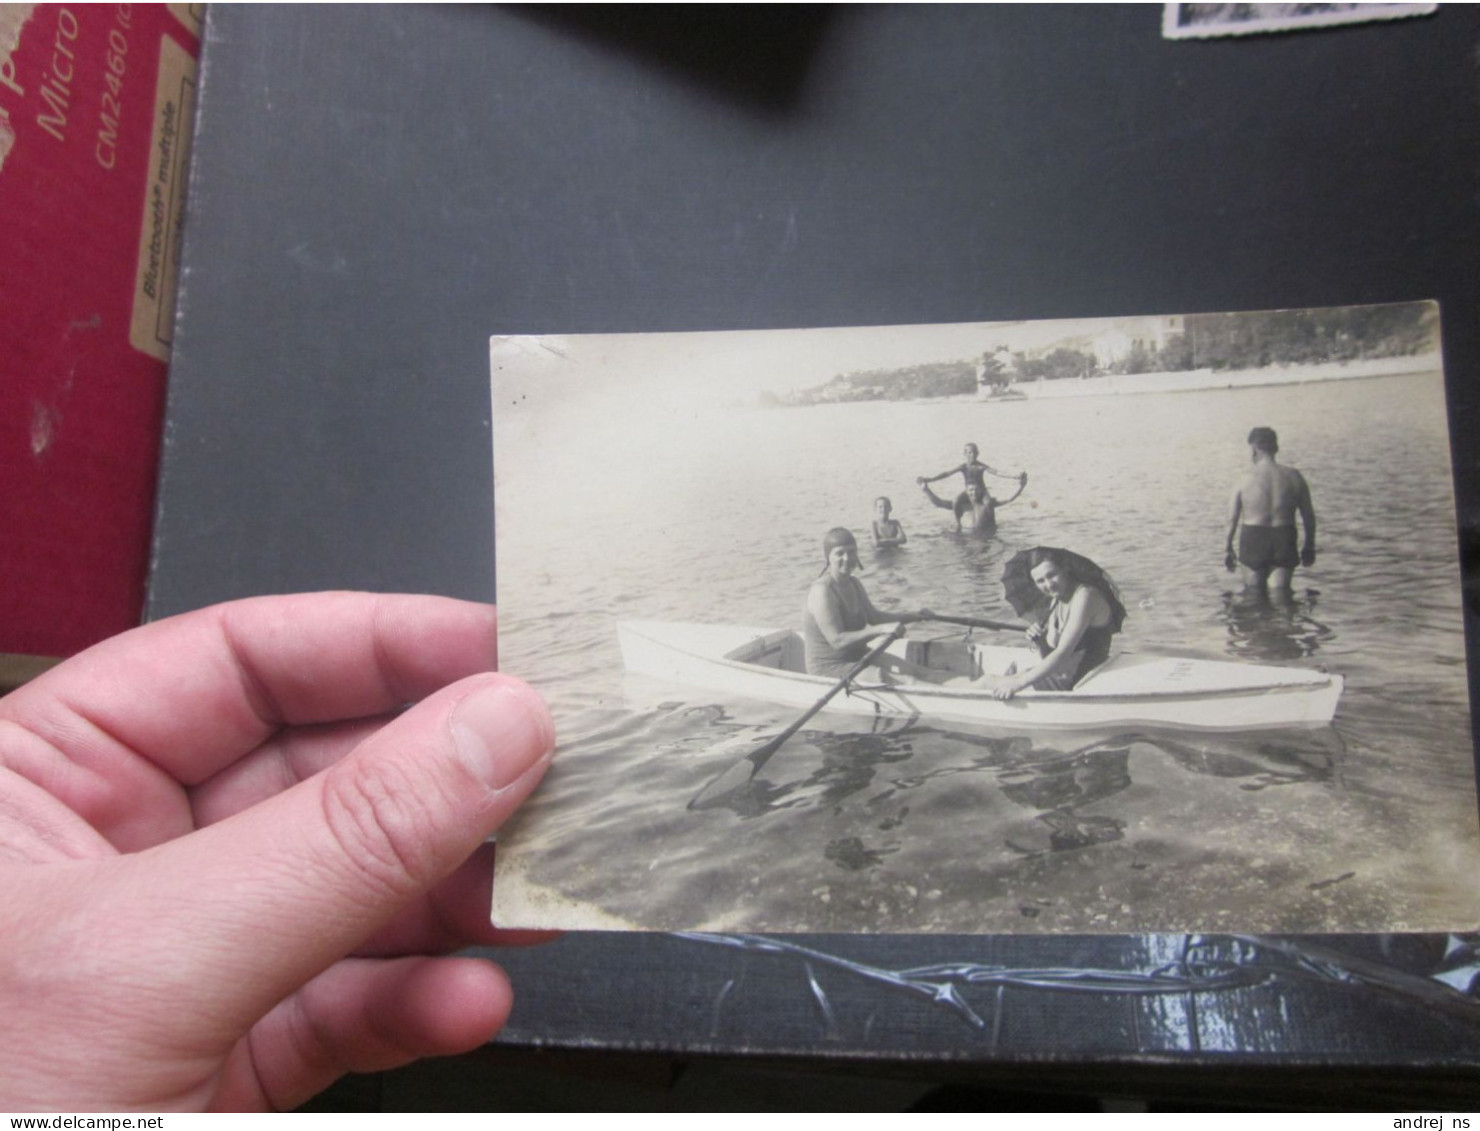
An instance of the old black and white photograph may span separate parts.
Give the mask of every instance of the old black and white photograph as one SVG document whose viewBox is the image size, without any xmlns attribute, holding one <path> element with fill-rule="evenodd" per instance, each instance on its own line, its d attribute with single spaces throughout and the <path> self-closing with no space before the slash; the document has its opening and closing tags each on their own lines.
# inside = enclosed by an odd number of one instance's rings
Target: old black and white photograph
<svg viewBox="0 0 1480 1131">
<path fill-rule="evenodd" d="M 1438 6 L 1434 3 L 1370 2 L 1340 3 L 1168 3 L 1163 6 L 1163 34 L 1165 38 L 1209 38 L 1332 27 L 1432 14 Z"/>
<path fill-rule="evenodd" d="M 540 791 L 499 834 L 493 920 L 505 927 L 690 931 L 949 933 L 1352 932 L 1475 930 L 1477 817 L 1455 516 L 1437 304 L 1040 321 L 697 333 L 497 337 L 490 342 L 500 666 L 533 682 L 554 709 L 560 750 Z"/>
</svg>

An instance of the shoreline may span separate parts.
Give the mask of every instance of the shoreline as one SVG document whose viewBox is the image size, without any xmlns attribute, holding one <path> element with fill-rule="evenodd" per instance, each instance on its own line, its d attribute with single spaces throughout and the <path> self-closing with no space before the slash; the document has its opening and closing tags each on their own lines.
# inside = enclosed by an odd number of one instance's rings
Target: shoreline
<svg viewBox="0 0 1480 1131">
<path fill-rule="evenodd" d="M 1439 352 L 1418 355 L 1299 366 L 1275 366 L 1238 370 L 1197 370 L 1026 381 L 1007 386 L 1005 392 L 997 395 L 981 392 L 895 399 L 886 397 L 821 401 L 801 404 L 764 405 L 744 404 L 731 407 L 773 411 L 777 409 L 812 409 L 850 405 L 1014 404 L 1029 401 L 1101 396 L 1120 396 L 1226 390 L 1395 377 L 1433 375 L 1443 377 L 1443 360 Z"/>
<path fill-rule="evenodd" d="M 1272 366 L 1255 369 L 1217 371 L 1209 369 L 1186 371 L 1103 376 L 1052 381 L 1042 380 L 1018 383 L 1008 387 L 1016 396 L 979 395 L 970 399 L 985 403 L 1072 397 L 1203 391 L 1436 373 L 1442 375 L 1442 360 L 1437 353 L 1410 356 L 1301 366 Z"/>
</svg>

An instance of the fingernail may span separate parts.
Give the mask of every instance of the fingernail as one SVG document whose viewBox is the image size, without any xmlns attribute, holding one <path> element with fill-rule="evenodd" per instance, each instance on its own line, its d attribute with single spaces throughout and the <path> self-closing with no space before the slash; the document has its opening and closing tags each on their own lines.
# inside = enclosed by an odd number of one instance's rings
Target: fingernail
<svg viewBox="0 0 1480 1131">
<path fill-rule="evenodd" d="M 456 706 L 449 723 L 459 759 L 477 776 L 496 791 L 506 788 L 546 758 L 552 750 L 554 739 L 553 726 L 547 709 L 537 693 L 523 683 L 502 681 L 472 692 Z"/>
</svg>

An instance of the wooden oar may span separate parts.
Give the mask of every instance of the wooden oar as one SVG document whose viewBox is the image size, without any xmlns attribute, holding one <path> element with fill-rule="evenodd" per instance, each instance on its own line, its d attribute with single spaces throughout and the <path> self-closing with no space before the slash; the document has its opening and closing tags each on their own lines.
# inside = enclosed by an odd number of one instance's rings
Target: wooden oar
<svg viewBox="0 0 1480 1131">
<path fill-rule="evenodd" d="M 1022 631 L 1026 625 L 979 618 L 966 617 L 932 613 L 925 614 L 910 614 L 910 621 L 933 621 L 970 627 L 1007 631 Z"/>
<path fill-rule="evenodd" d="M 780 747 L 841 691 L 866 667 L 878 658 L 896 640 L 904 635 L 907 626 L 901 623 L 861 659 L 818 700 L 781 733 L 741 758 L 703 788 L 686 806 L 691 810 L 712 807 L 725 797 L 749 784 L 756 774 Z"/>
</svg>

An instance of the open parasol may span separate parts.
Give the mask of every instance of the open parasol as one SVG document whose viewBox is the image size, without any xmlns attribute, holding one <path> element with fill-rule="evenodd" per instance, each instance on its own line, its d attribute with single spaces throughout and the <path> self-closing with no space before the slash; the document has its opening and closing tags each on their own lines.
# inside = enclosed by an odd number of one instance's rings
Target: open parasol
<svg viewBox="0 0 1480 1131">
<path fill-rule="evenodd" d="M 1077 582 L 1087 583 L 1111 596 L 1115 595 L 1115 588 L 1103 569 L 1085 556 L 1064 549 L 1042 546 L 1021 551 L 1013 555 L 1004 567 L 1002 581 L 1005 598 L 1020 618 L 1040 622 L 1049 610 L 1050 600 L 1038 587 L 1031 577 L 1031 558 L 1037 551 L 1051 553 L 1067 563 Z"/>
</svg>

